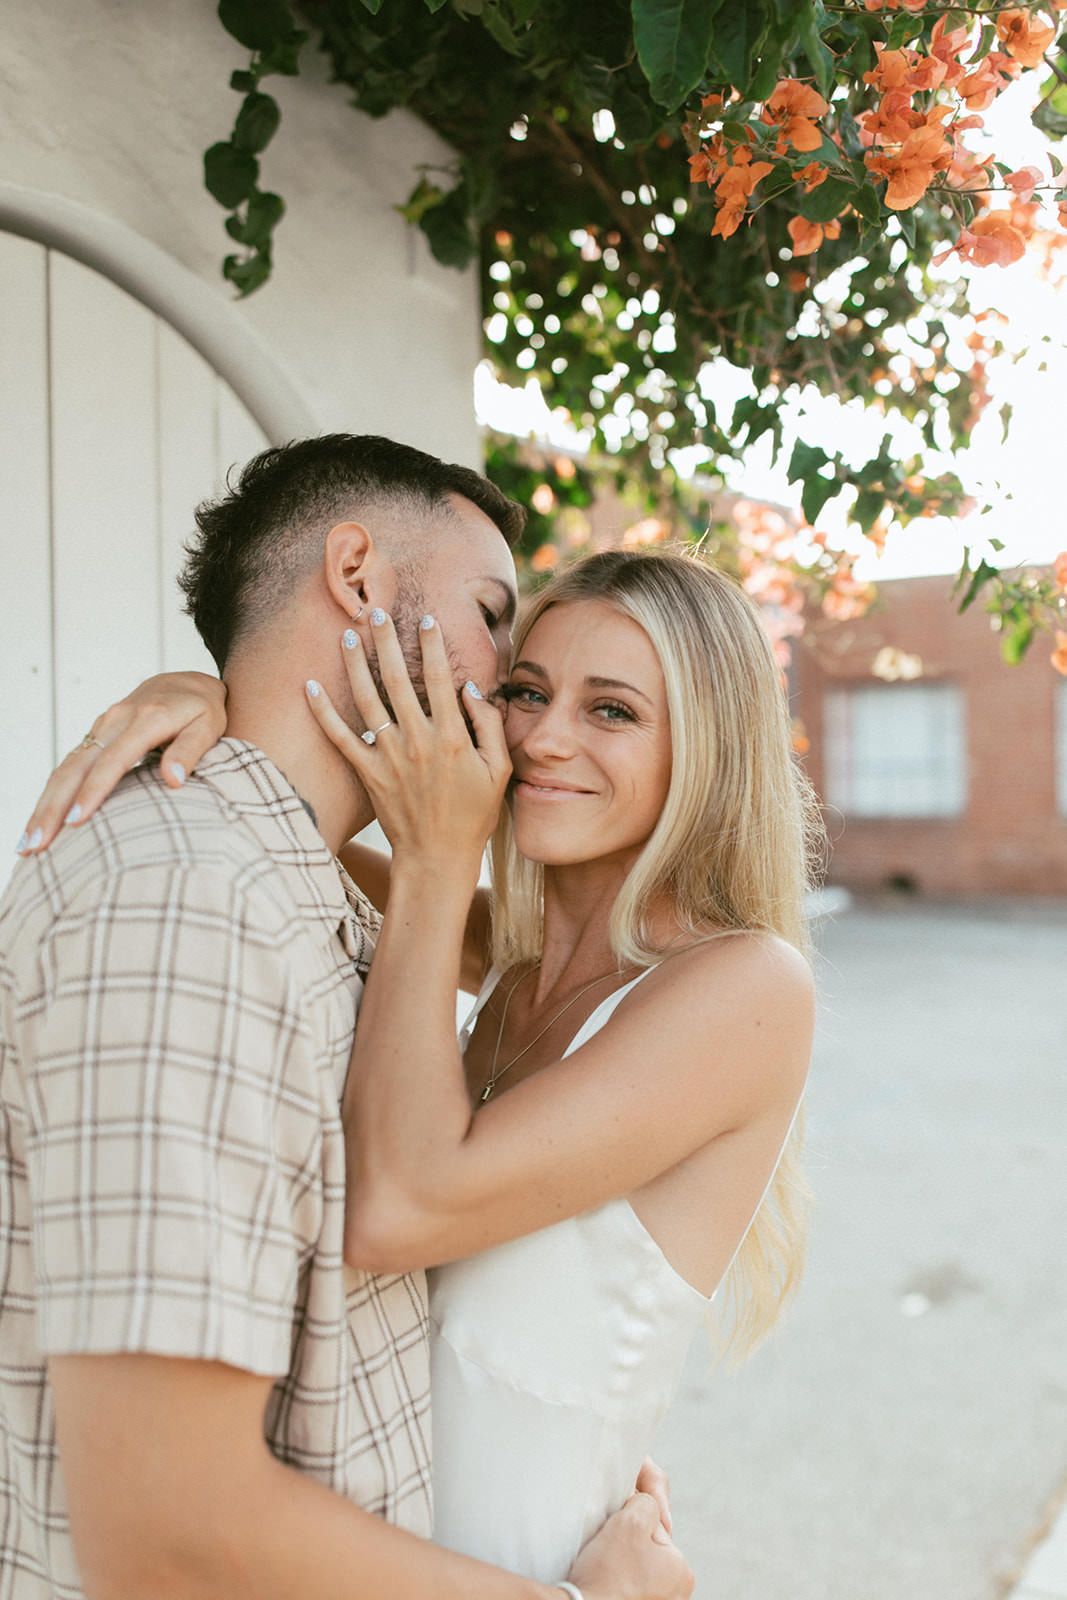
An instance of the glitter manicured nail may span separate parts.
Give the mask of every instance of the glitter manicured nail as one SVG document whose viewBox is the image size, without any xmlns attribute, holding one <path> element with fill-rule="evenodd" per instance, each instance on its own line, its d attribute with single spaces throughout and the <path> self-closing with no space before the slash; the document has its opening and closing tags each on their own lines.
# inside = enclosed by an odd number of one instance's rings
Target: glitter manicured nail
<svg viewBox="0 0 1067 1600">
<path fill-rule="evenodd" d="M 480 700 L 484 698 L 480 690 L 474 682 L 468 680 L 465 686 L 471 697 Z"/>
<path fill-rule="evenodd" d="M 71 825 L 75 824 L 80 820 L 82 813 L 82 809 L 80 804 L 76 803 L 69 810 L 64 820 L 66 824 Z"/>
<path fill-rule="evenodd" d="M 421 618 L 420 625 L 421 630 L 428 631 L 433 628 L 435 624 L 435 618 L 431 615 L 426 615 Z"/>
<path fill-rule="evenodd" d="M 184 784 L 187 775 L 184 766 L 180 763 L 173 761 L 171 769 L 179 784 Z"/>
<path fill-rule="evenodd" d="M 27 832 L 23 832 L 16 847 L 16 853 L 20 854 L 24 852 L 29 842 L 29 836 Z"/>
<path fill-rule="evenodd" d="M 38 849 L 42 842 L 43 838 L 43 830 L 39 827 L 33 831 L 28 840 L 26 848 L 31 851 Z"/>
<path fill-rule="evenodd" d="M 381 626 L 386 620 L 386 613 L 381 607 L 375 607 L 370 614 L 371 623 L 375 626 Z"/>
<path fill-rule="evenodd" d="M 313 698 L 318 697 L 321 691 L 320 685 L 314 680 L 308 680 L 306 684 L 306 690 L 309 696 Z"/>
<path fill-rule="evenodd" d="M 345 650 L 352 650 L 356 648 L 359 642 L 358 636 L 354 629 L 349 628 L 345 630 L 342 640 Z"/>
</svg>

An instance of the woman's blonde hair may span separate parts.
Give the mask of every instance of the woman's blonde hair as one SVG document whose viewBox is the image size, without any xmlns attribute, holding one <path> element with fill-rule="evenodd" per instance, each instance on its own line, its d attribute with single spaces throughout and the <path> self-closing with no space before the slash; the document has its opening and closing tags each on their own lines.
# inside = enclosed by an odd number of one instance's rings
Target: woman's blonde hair
<svg viewBox="0 0 1067 1600">
<path fill-rule="evenodd" d="M 516 655 L 536 621 L 552 606 L 598 601 L 639 623 L 649 637 L 664 673 L 672 743 L 672 775 L 662 813 L 616 900 L 610 923 L 611 945 L 621 967 L 653 965 L 665 955 L 651 928 L 650 911 L 668 896 L 685 934 L 696 940 L 745 930 L 776 934 L 808 955 L 803 903 L 821 829 L 814 797 L 794 758 L 788 708 L 774 649 L 754 605 L 737 585 L 693 553 L 612 550 L 586 558 L 550 581 L 535 595 L 516 632 Z M 745 1356 L 767 1332 L 798 1286 L 803 1264 L 808 1192 L 799 1163 L 803 1121 L 798 1116 L 768 1193 L 728 1274 L 726 1300 L 733 1322 L 726 1344 L 731 1356 Z M 493 959 L 502 968 L 541 956 L 543 868 L 518 854 L 506 806 L 493 842 Z"/>
</svg>

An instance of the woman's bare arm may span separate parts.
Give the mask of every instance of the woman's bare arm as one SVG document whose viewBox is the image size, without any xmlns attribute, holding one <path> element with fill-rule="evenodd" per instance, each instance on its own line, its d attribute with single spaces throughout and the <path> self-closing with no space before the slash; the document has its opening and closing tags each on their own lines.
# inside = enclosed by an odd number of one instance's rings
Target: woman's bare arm
<svg viewBox="0 0 1067 1600">
<path fill-rule="evenodd" d="M 465 926 L 460 967 L 460 988 L 469 993 L 477 994 L 489 968 L 491 896 L 486 888 L 477 888 L 474 892 Z M 392 859 L 388 854 L 361 843 L 356 839 L 343 846 L 339 853 L 340 860 L 353 880 L 376 908 L 384 914 L 387 906 Z"/>
</svg>

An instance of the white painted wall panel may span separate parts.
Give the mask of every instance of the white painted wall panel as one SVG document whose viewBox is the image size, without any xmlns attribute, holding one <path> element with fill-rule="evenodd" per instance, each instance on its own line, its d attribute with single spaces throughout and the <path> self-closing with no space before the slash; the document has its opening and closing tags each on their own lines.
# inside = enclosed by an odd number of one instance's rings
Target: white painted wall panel
<svg viewBox="0 0 1067 1600">
<path fill-rule="evenodd" d="M 195 526 L 192 514 L 196 504 L 215 489 L 219 476 L 218 421 L 220 382 L 209 365 L 173 329 L 157 322 L 159 386 L 160 621 L 162 645 L 161 665 L 164 670 L 196 669 L 214 673 L 214 665 L 193 624 L 182 610 L 184 602 L 175 580 L 184 560 L 184 546 Z"/>
<path fill-rule="evenodd" d="M 13 850 L 38 789 L 38 775 L 50 769 L 54 758 L 49 465 L 46 251 L 37 244 L 0 234 L 0 581 L 0 881 L 6 880 L 5 849 Z"/>
<path fill-rule="evenodd" d="M 145 308 L 95 273 L 62 256 L 51 255 L 52 345 L 53 510 L 58 745 L 62 752 L 80 740 L 98 712 L 138 680 L 156 671 L 160 656 L 156 353 L 154 318 Z"/>
</svg>

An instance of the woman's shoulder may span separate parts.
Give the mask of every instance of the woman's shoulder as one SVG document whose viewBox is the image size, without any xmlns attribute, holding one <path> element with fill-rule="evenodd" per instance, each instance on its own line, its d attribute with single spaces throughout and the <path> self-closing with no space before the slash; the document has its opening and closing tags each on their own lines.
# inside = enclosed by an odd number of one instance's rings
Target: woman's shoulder
<svg viewBox="0 0 1067 1600">
<path fill-rule="evenodd" d="M 766 930 L 726 929 L 709 925 L 700 929 L 685 942 L 668 951 L 658 964 L 658 975 L 663 988 L 676 985 L 691 988 L 719 1001 L 733 995 L 747 1000 L 766 995 L 779 997 L 783 1002 L 811 1000 L 815 989 L 811 965 L 805 955 L 785 938 Z"/>
<path fill-rule="evenodd" d="M 811 966 L 801 951 L 780 936 L 764 931 L 705 929 L 682 948 L 665 957 L 633 996 L 632 1018 L 636 1023 L 639 1004 L 649 1024 L 658 1018 L 682 1048 L 715 1055 L 734 1054 L 760 1077 L 773 1062 L 791 1079 L 794 1062 L 798 1073 L 806 1072 L 814 1021 L 814 982 Z"/>
</svg>

